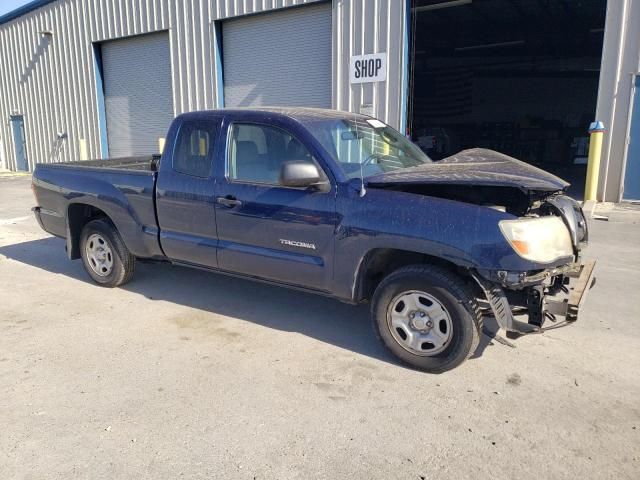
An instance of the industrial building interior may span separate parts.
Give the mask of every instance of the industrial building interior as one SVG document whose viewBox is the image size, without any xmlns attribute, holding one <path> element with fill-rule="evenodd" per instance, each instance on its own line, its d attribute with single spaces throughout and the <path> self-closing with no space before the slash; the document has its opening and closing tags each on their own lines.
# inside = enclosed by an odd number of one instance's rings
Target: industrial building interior
<svg viewBox="0 0 640 480">
<path fill-rule="evenodd" d="M 434 159 L 441 159 L 466 148 L 479 147 L 497 150 L 555 173 L 572 183 L 571 193 L 580 197 L 584 183 L 588 145 L 588 126 L 595 116 L 606 10 L 606 0 L 412 0 L 412 13 L 409 112 L 409 131 L 413 139 Z"/>
</svg>

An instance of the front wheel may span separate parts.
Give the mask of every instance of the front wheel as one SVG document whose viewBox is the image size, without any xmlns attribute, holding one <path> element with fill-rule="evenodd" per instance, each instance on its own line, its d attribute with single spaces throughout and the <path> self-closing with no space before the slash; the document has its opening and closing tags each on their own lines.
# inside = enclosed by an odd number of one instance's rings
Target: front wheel
<svg viewBox="0 0 640 480">
<path fill-rule="evenodd" d="M 116 287 L 129 281 L 133 277 L 135 262 L 135 257 L 130 253 L 113 224 L 106 219 L 97 219 L 89 222 L 85 225 L 81 233 L 80 246 L 82 260 L 86 271 L 95 282 L 106 287 Z"/>
<path fill-rule="evenodd" d="M 432 373 L 440 373 L 455 368 L 466 360 L 477 348 L 482 324 L 482 317 L 475 297 L 461 278 L 449 271 L 439 267 L 418 265 L 402 268 L 391 274 L 382 281 L 375 291 L 372 302 L 372 316 L 374 328 L 378 337 L 391 352 L 403 362 L 417 369 Z"/>
</svg>

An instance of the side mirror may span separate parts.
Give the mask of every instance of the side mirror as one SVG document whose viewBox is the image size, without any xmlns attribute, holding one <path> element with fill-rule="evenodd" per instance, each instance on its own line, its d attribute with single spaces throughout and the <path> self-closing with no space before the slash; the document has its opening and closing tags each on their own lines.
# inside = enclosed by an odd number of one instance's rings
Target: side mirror
<svg viewBox="0 0 640 480">
<path fill-rule="evenodd" d="M 313 163 L 308 161 L 301 160 L 299 161 L 291 161 L 283 163 L 280 173 L 279 182 L 281 185 L 289 187 L 314 187 L 320 190 L 325 190 L 329 183 L 324 178 L 317 166 Z"/>
</svg>

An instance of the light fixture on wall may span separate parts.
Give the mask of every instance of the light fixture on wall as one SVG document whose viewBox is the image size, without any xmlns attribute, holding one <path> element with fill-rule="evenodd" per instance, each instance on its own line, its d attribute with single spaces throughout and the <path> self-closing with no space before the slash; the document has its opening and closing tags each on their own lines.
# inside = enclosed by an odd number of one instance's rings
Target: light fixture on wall
<svg viewBox="0 0 640 480">
<path fill-rule="evenodd" d="M 50 30 L 41 30 L 37 33 L 43 37 L 51 37 L 53 36 L 53 32 Z"/>
</svg>

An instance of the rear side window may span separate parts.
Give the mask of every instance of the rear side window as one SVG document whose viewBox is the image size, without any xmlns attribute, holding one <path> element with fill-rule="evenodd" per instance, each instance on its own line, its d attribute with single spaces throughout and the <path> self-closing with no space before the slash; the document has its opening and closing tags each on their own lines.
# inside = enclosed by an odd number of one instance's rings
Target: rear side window
<svg viewBox="0 0 640 480">
<path fill-rule="evenodd" d="M 312 157 L 308 150 L 297 139 L 287 132 L 278 128 L 263 125 L 235 123 L 233 127 L 228 162 L 228 175 L 230 179 L 246 182 L 277 185 L 281 167 L 284 162 L 298 160 L 312 161 Z"/>
<path fill-rule="evenodd" d="M 217 130 L 217 126 L 207 122 L 184 122 L 180 128 L 174 153 L 173 162 L 173 167 L 174 171 L 185 174 L 198 177 L 206 178 L 210 176 L 213 153 Z"/>
</svg>

